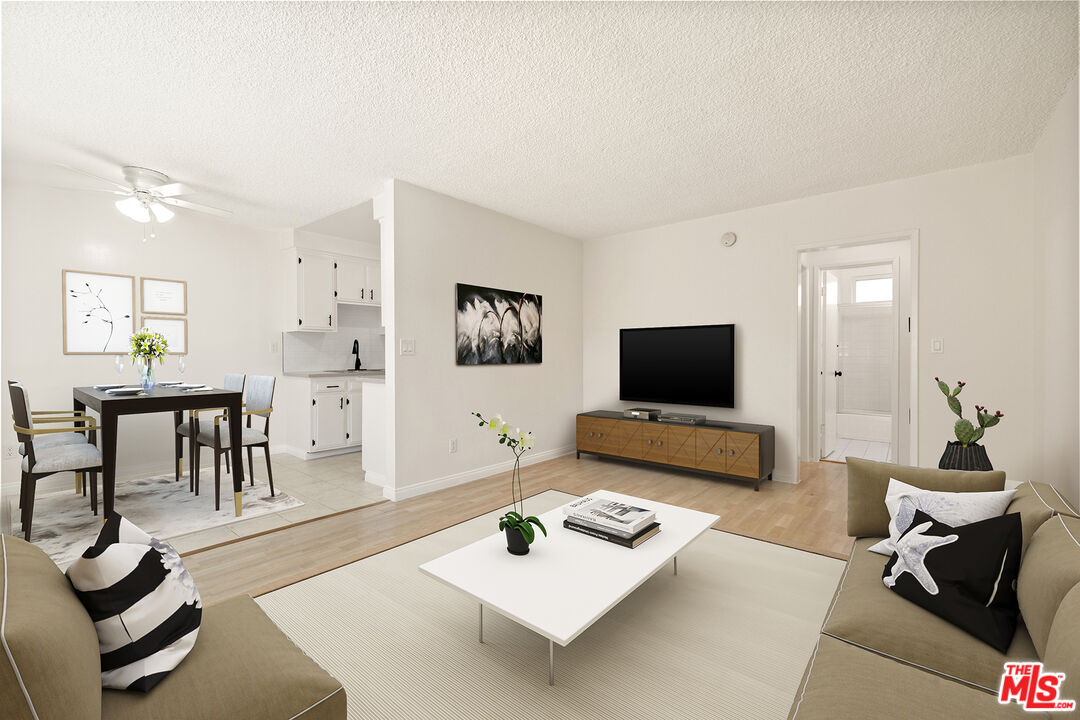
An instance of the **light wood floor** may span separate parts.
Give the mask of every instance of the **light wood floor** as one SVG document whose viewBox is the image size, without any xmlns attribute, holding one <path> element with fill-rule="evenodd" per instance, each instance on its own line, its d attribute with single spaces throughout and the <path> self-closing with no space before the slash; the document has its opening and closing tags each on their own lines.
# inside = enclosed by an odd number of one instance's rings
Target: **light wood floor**
<svg viewBox="0 0 1080 720">
<path fill-rule="evenodd" d="M 183 555 L 185 565 L 194 577 L 205 605 L 240 594 L 260 595 L 391 548 L 509 504 L 509 472 L 404 501 L 387 502 L 272 531 L 262 535 Z M 582 495 L 600 488 L 714 513 L 721 517 L 714 528 L 846 560 L 853 540 L 846 535 L 846 468 L 842 465 L 827 463 L 802 463 L 800 484 L 764 482 L 757 493 L 748 483 L 718 480 L 686 472 L 671 471 L 585 456 L 578 460 L 572 455 L 522 468 L 522 486 L 526 497 L 551 489 Z"/>
</svg>

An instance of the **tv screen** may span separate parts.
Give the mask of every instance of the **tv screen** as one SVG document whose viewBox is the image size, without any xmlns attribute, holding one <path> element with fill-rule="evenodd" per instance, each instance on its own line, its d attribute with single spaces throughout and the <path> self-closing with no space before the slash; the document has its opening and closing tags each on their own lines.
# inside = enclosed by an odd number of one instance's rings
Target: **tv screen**
<svg viewBox="0 0 1080 720">
<path fill-rule="evenodd" d="M 628 401 L 734 408 L 734 324 L 718 325 L 620 329 L 620 400 Z"/>
</svg>

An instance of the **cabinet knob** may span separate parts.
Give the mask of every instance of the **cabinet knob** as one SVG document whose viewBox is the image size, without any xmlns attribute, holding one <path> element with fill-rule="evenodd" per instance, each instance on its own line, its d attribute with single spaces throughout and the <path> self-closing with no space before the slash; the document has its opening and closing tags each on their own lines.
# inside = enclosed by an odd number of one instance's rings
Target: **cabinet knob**
<svg viewBox="0 0 1080 720">
<path fill-rule="evenodd" d="M 653 441 L 650 438 L 648 441 L 647 439 L 647 444 L 651 445 Z"/>
<path fill-rule="evenodd" d="M 657 441 L 657 447 L 662 446 L 662 441 Z"/>
<path fill-rule="evenodd" d="M 593 432 L 589 432 L 589 437 L 593 437 L 594 435 L 594 433 Z"/>
<path fill-rule="evenodd" d="M 721 455 L 725 452 L 721 449 L 718 449 L 716 450 L 717 454 L 721 454 Z"/>
</svg>

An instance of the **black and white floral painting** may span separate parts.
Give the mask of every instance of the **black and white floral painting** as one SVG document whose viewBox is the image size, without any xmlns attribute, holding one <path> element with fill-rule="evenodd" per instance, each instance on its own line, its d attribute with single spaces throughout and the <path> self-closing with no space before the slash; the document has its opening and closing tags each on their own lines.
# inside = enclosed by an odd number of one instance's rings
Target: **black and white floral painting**
<svg viewBox="0 0 1080 720">
<path fill-rule="evenodd" d="M 64 327 L 64 354 L 126 354 L 129 350 L 129 338 L 134 332 L 134 276 L 121 275 L 63 270 Z"/>
<path fill-rule="evenodd" d="M 456 363 L 462 365 L 539 363 L 542 359 L 542 296 L 533 293 L 503 290 L 457 283 L 456 326 Z"/>
</svg>

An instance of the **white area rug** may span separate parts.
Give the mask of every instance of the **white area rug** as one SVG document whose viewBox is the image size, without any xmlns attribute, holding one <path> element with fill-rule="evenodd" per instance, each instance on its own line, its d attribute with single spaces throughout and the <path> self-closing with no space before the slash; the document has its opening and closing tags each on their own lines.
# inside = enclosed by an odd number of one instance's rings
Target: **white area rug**
<svg viewBox="0 0 1080 720">
<path fill-rule="evenodd" d="M 556 646 L 556 686 L 547 685 L 548 644 L 546 639 L 491 611 L 484 613 L 485 644 L 477 643 L 478 604 L 418 571 L 418 565 L 494 532 L 500 510 L 258 598 L 259 604 L 305 652 L 345 685 L 350 718 L 484 718 L 518 720 L 597 718 L 631 720 L 786 718 L 844 565 L 842 561 L 711 530 L 679 555 L 679 576 L 661 570 L 565 648 Z M 564 505 L 572 496 L 550 490 L 526 501 L 530 515 Z M 521 592 L 544 591 L 522 586 Z"/>
<path fill-rule="evenodd" d="M 115 487 L 114 509 L 149 534 L 161 540 L 301 506 L 305 503 L 275 487 L 276 495 L 271 497 L 265 479 L 254 486 L 244 483 L 242 519 L 235 517 L 230 475 L 222 477 L 221 510 L 214 511 L 214 490 L 212 473 L 208 480 L 205 470 L 201 478 L 200 495 L 189 492 L 187 477 L 175 483 L 173 474 L 120 482 Z M 102 525 L 103 501 L 99 477 L 99 515 L 93 516 L 88 496 L 76 495 L 74 489 L 39 495 L 35 501 L 32 543 L 44 550 L 63 571 L 96 539 Z M 21 524 L 17 523 L 14 534 L 21 536 Z"/>
</svg>

